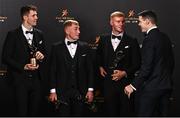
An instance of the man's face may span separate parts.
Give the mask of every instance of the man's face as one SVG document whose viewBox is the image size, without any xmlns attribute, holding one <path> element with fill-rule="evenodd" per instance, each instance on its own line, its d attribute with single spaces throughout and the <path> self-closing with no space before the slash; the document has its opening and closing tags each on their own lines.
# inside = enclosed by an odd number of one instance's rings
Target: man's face
<svg viewBox="0 0 180 118">
<path fill-rule="evenodd" d="M 38 15 L 37 17 L 37 12 L 33 10 L 30 10 L 29 13 L 30 14 L 28 14 L 23 17 L 24 19 L 24 21 L 27 25 L 32 26 L 36 26 L 37 25 Z"/>
<path fill-rule="evenodd" d="M 120 17 L 116 16 L 112 18 L 111 19 L 110 24 L 111 24 L 113 32 L 118 33 L 120 33 L 124 31 L 125 22 L 125 18 L 124 17 Z"/>
<path fill-rule="evenodd" d="M 66 33 L 66 35 L 68 39 L 77 40 L 79 39 L 80 31 L 80 26 L 75 24 L 71 24 L 73 25 L 66 27 L 65 31 Z"/>
<path fill-rule="evenodd" d="M 139 16 L 139 21 L 138 25 L 140 26 L 142 32 L 147 32 L 148 28 L 148 19 L 145 19 L 141 16 Z"/>
</svg>

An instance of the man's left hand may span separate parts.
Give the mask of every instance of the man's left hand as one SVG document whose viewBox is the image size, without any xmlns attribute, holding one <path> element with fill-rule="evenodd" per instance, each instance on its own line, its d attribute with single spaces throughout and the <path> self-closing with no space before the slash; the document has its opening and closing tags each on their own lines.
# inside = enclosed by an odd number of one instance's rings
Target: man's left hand
<svg viewBox="0 0 180 118">
<path fill-rule="evenodd" d="M 125 71 L 118 70 L 114 70 L 114 73 L 110 76 L 112 76 L 112 80 L 117 81 L 121 79 L 127 75 Z"/>
<path fill-rule="evenodd" d="M 125 94 L 129 96 L 127 97 L 130 98 L 131 93 L 134 91 L 132 87 L 130 86 L 132 85 L 127 85 L 124 89 Z"/>
<path fill-rule="evenodd" d="M 44 59 L 44 55 L 39 51 L 37 51 L 35 55 L 37 60 L 41 60 Z"/>
</svg>

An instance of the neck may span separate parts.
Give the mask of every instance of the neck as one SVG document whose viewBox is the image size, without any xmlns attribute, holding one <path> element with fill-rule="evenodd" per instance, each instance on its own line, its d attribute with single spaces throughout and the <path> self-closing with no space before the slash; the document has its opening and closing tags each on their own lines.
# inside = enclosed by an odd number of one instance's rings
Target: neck
<svg viewBox="0 0 180 118">
<path fill-rule="evenodd" d="M 30 31 L 30 30 L 34 27 L 24 22 L 23 25 L 24 27 Z"/>
<path fill-rule="evenodd" d="M 151 29 L 151 28 L 157 26 L 154 24 L 150 24 L 148 28 L 148 30 Z"/>
<path fill-rule="evenodd" d="M 115 35 L 118 35 L 123 32 L 113 31 L 111 32 Z"/>
<path fill-rule="evenodd" d="M 70 38 L 72 37 L 66 36 L 66 40 L 67 39 L 70 41 L 76 41 L 76 39 L 74 39 Z"/>
</svg>

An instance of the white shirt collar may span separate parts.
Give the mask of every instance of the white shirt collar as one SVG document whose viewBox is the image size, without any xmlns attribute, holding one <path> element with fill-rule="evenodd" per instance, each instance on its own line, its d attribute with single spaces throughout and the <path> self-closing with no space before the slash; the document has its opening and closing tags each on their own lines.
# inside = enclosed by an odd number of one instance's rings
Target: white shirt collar
<svg viewBox="0 0 180 118">
<path fill-rule="evenodd" d="M 155 26 L 151 27 L 151 28 L 147 30 L 147 34 L 153 29 L 157 28 L 157 26 Z"/>
</svg>

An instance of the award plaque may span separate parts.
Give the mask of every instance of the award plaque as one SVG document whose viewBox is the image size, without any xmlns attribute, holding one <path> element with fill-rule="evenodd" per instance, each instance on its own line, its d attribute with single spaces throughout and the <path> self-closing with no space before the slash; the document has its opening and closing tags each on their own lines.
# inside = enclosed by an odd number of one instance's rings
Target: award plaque
<svg viewBox="0 0 180 118">
<path fill-rule="evenodd" d="M 112 72 L 111 72 L 112 74 L 114 70 L 117 68 L 118 64 L 124 57 L 125 56 L 123 51 L 121 50 L 120 50 L 116 52 L 116 54 L 115 58 L 112 63 L 112 64 L 109 68 Z"/>
<path fill-rule="evenodd" d="M 31 44 L 31 46 L 29 43 L 30 55 L 30 64 L 34 65 L 32 66 L 37 66 L 36 57 L 35 55 L 37 51 L 37 47 L 35 45 Z"/>
</svg>

